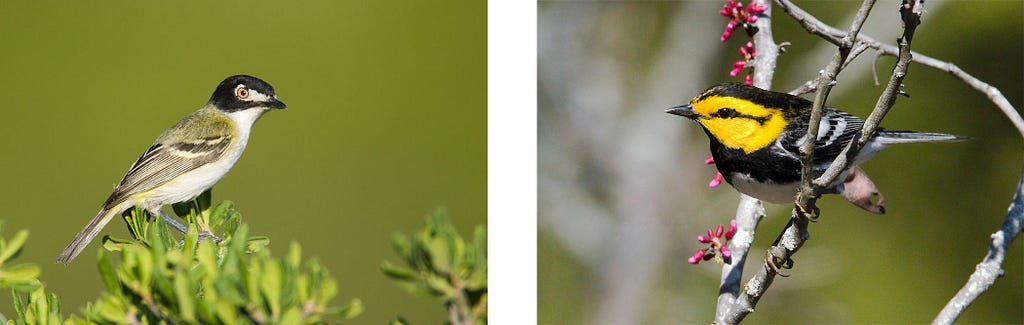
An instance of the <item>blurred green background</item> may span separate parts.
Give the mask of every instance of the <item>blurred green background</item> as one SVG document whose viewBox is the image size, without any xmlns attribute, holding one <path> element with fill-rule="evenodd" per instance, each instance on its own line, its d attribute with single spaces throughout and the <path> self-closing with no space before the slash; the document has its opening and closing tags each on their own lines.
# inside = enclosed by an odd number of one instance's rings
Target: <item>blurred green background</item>
<svg viewBox="0 0 1024 325">
<path fill-rule="evenodd" d="M 690 265 L 685 260 L 700 246 L 694 238 L 708 227 L 727 222 L 735 215 L 738 193 L 726 184 L 712 190 L 706 187 L 715 170 L 702 162 L 709 154 L 707 137 L 694 122 L 664 113 L 666 108 L 684 103 L 712 84 L 743 79 L 728 77 L 733 61 L 741 59 L 737 49 L 749 39 L 740 29 L 724 44 L 719 39 L 728 20 L 718 14 L 726 0 L 653 2 L 539 2 L 539 190 L 538 314 L 540 323 L 707 323 L 712 321 L 721 268 L 713 263 Z M 903 145 L 889 149 L 862 166 L 887 198 L 887 215 L 871 215 L 834 196 L 819 200 L 823 218 L 810 228 L 811 238 L 796 256 L 791 278 L 778 278 L 747 321 L 753 323 L 928 323 L 960 287 L 986 252 L 990 238 L 1002 222 L 1022 167 L 1022 138 L 986 98 L 944 72 L 913 64 L 904 83 L 911 98 L 900 98 L 882 125 L 889 128 L 954 133 L 974 138 L 957 144 Z M 914 38 L 913 50 L 950 62 L 999 89 L 1019 111 L 1023 105 L 1024 1 L 927 1 L 927 12 Z M 788 91 L 817 76 L 836 48 L 807 33 L 775 6 L 773 31 L 776 42 L 790 42 L 774 76 L 773 90 Z M 1024 323 L 1024 240 L 1018 238 L 1008 252 L 1004 276 L 959 318 L 962 323 Z M 870 49 L 841 74 L 828 103 L 863 117 L 869 113 L 883 87 L 873 85 L 870 66 L 875 54 Z M 764 252 L 785 225 L 791 206 L 768 204 L 768 217 L 761 223 L 743 279 L 748 279 Z M 897 0 L 878 1 L 862 33 L 893 44 L 900 30 Z M 795 1 L 799 6 L 831 25 L 846 30 L 861 1 Z M 887 56 L 878 60 L 877 69 L 884 85 L 896 60 Z"/>
<path fill-rule="evenodd" d="M 483 1 L 192 1 L 178 2 L 124 1 L 4 1 L 0 2 L 0 88 L 5 102 L 0 131 L 0 196 L 8 229 L 30 229 L 31 236 L 21 261 L 41 264 L 47 289 L 60 295 L 65 311 L 76 310 L 97 297 L 102 287 L 95 265 L 96 241 L 67 268 L 52 263 L 58 252 L 87 223 L 130 165 L 164 129 L 203 105 L 222 78 L 243 72 L 270 82 L 290 109 L 268 113 L 257 125 L 244 157 L 214 189 L 214 201 L 233 199 L 254 234 L 270 236 L 272 250 L 281 255 L 291 240 L 302 244 L 305 256 L 317 255 L 340 282 L 339 305 L 355 297 L 362 298 L 367 311 L 352 323 L 380 324 L 399 314 L 416 323 L 440 323 L 448 317 L 439 301 L 410 297 L 376 270 L 382 259 L 397 261 L 389 245 L 393 231 L 409 233 L 422 227 L 423 216 L 440 204 L 448 207 L 460 232 L 469 237 L 474 226 L 486 223 L 486 7 Z M 122 221 L 114 220 L 102 233 L 128 237 Z M 10 314 L 10 295 L 1 294 L 0 311 Z"/>
</svg>

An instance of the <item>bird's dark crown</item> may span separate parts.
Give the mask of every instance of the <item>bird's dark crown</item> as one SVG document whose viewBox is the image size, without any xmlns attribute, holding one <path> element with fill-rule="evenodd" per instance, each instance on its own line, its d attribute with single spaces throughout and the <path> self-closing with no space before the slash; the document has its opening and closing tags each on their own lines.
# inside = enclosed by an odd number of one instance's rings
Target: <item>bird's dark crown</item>
<svg viewBox="0 0 1024 325">
<path fill-rule="evenodd" d="M 276 94 L 272 86 L 259 78 L 247 75 L 235 75 L 227 78 L 220 83 L 210 98 L 209 103 L 214 104 L 218 109 L 229 112 L 237 111 L 255 107 L 268 107 L 268 102 L 272 108 L 284 108 L 282 103 L 274 98 Z M 242 85 L 250 91 L 254 91 L 267 96 L 272 101 L 243 100 L 238 97 L 236 92 L 239 85 Z M 278 107 L 274 106 L 275 102 L 281 105 L 282 107 Z"/>
<path fill-rule="evenodd" d="M 739 83 L 723 83 L 709 88 L 693 99 L 690 103 L 696 103 L 713 96 L 733 97 L 743 99 L 769 107 L 780 109 L 788 116 L 797 116 L 808 113 L 813 103 L 806 99 L 785 93 L 764 90 L 753 86 Z"/>
</svg>

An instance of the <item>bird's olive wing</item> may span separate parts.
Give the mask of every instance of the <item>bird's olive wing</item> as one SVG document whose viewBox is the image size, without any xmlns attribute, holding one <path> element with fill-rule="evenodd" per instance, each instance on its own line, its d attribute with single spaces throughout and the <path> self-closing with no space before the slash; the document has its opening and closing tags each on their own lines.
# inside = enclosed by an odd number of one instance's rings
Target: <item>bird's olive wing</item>
<svg viewBox="0 0 1024 325">
<path fill-rule="evenodd" d="M 179 142 L 165 143 L 158 143 L 150 147 L 135 163 L 105 203 L 104 208 L 111 208 L 133 194 L 150 190 L 199 167 L 219 159 L 231 144 L 231 137 L 229 134 Z"/>
</svg>

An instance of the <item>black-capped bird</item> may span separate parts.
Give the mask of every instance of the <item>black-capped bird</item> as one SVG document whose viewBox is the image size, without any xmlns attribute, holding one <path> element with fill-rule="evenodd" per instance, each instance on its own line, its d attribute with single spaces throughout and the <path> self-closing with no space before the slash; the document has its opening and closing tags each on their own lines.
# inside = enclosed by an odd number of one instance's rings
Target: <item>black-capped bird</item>
<svg viewBox="0 0 1024 325">
<path fill-rule="evenodd" d="M 683 116 L 696 121 L 708 136 L 715 165 L 726 181 L 740 192 L 761 200 L 776 203 L 793 202 L 801 177 L 800 144 L 807 140 L 807 131 L 813 102 L 800 97 L 766 90 L 743 84 L 727 83 L 711 87 L 695 97 L 687 104 L 667 109 L 667 113 Z M 861 208 L 879 214 L 884 213 L 884 201 L 865 174 L 856 166 L 868 160 L 881 150 L 893 144 L 906 143 L 963 141 L 965 137 L 947 134 L 906 131 L 894 131 L 879 129 L 853 160 L 852 167 L 830 184 L 832 192 L 839 193 Z M 858 138 L 864 122 L 860 118 L 830 107 L 825 106 L 815 142 L 813 161 L 813 177 L 819 177 L 850 142 Z M 871 194 L 879 194 L 879 202 L 875 204 L 869 201 Z"/>
<path fill-rule="evenodd" d="M 148 150 L 135 162 L 96 215 L 61 252 L 56 261 L 66 265 L 79 254 L 113 217 L 132 207 L 140 207 L 154 216 L 161 216 L 161 206 L 191 200 L 218 182 L 235 164 L 245 149 L 253 124 L 266 112 L 273 109 L 283 109 L 287 106 L 278 99 L 272 86 L 258 78 L 245 75 L 237 75 L 226 78 L 218 85 L 206 105 L 183 119 L 162 133 Z"/>
</svg>

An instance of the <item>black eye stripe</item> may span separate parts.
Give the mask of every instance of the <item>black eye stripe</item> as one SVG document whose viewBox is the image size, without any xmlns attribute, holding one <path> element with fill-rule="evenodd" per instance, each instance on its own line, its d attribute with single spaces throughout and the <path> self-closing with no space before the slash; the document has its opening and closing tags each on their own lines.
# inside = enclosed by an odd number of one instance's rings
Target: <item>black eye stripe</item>
<svg viewBox="0 0 1024 325">
<path fill-rule="evenodd" d="M 725 107 L 727 108 L 722 108 L 718 110 L 711 114 L 712 117 L 727 118 L 732 118 L 736 117 L 740 115 L 738 112 L 731 108 Z"/>
<path fill-rule="evenodd" d="M 738 112 L 734 109 L 726 107 L 718 110 L 709 115 L 712 117 L 722 118 L 726 119 L 731 118 L 744 118 L 754 120 L 763 126 L 770 118 L 770 116 L 756 116 L 744 114 Z"/>
</svg>

